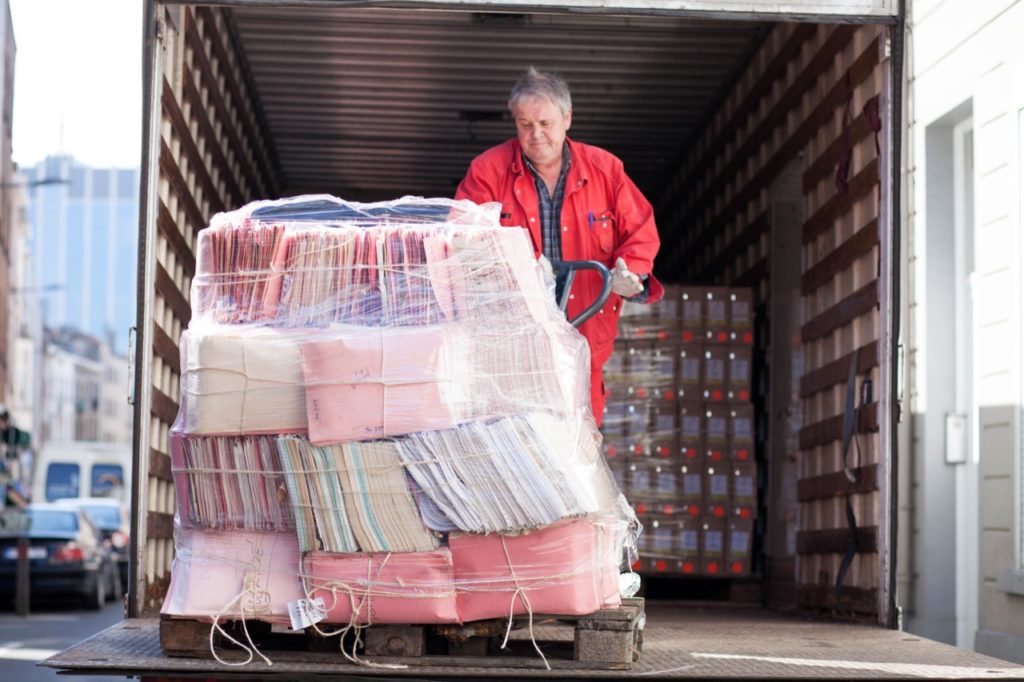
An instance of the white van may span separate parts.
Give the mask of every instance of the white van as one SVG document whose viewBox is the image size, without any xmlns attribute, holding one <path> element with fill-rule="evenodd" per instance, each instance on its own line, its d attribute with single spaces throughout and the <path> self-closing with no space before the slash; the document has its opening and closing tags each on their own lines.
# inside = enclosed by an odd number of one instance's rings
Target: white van
<svg viewBox="0 0 1024 682">
<path fill-rule="evenodd" d="M 131 477 L 132 450 L 130 444 L 121 444 L 81 441 L 45 443 L 36 462 L 33 478 L 32 502 L 53 502 L 60 499 L 83 497 L 101 497 L 114 498 L 125 504 L 129 502 L 129 488 Z"/>
</svg>

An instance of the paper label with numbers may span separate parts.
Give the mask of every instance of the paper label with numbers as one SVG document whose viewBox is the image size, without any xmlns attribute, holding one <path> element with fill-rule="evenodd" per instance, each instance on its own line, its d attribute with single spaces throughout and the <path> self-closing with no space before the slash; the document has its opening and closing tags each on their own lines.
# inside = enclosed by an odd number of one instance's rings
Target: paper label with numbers
<svg viewBox="0 0 1024 682">
<path fill-rule="evenodd" d="M 306 599 L 301 599 L 287 603 L 291 623 L 292 630 L 301 630 L 323 620 L 327 615 L 325 606 L 322 598 L 317 598 L 312 600 Z"/>
</svg>

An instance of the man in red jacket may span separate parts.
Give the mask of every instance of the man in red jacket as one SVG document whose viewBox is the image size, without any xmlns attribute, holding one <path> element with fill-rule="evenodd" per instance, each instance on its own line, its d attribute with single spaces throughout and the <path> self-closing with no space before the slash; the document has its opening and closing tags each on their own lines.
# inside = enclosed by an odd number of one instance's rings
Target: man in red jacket
<svg viewBox="0 0 1024 682">
<path fill-rule="evenodd" d="M 602 309 L 579 328 L 591 349 L 591 402 L 597 425 L 601 424 L 606 395 L 601 369 L 612 353 L 623 298 L 651 304 L 661 299 L 665 290 L 650 272 L 660 243 L 651 206 L 625 172 L 621 161 L 605 150 L 568 139 L 572 115 L 570 92 L 563 79 L 531 68 L 512 88 L 508 106 L 515 121 L 517 137 L 486 151 L 474 159 L 456 192 L 456 199 L 468 199 L 478 203 L 501 202 L 501 225 L 523 227 L 529 232 L 536 256 L 545 255 L 553 264 L 570 260 L 597 260 L 612 269 L 612 295 Z M 601 278 L 591 270 L 578 273 L 568 305 L 569 317 L 574 317 L 599 297 Z"/>
</svg>

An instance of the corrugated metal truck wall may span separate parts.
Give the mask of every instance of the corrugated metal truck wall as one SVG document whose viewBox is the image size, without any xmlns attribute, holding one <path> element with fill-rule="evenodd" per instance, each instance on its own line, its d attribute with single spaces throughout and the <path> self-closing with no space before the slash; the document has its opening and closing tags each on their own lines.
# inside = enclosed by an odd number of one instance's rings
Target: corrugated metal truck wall
<svg viewBox="0 0 1024 682">
<path fill-rule="evenodd" d="M 195 272 L 197 234 L 216 212 L 233 209 L 256 198 L 275 196 L 272 151 L 266 146 L 257 114 L 253 111 L 243 70 L 231 42 L 230 31 L 220 10 L 156 6 L 162 14 L 161 78 L 157 78 L 155 97 L 159 96 L 160 140 L 151 150 L 150 171 L 155 178 L 155 229 L 148 237 L 153 240 L 150 287 L 146 314 L 151 322 L 138 337 L 152 353 L 140 361 L 140 371 L 148 371 L 152 381 L 147 424 L 136 424 L 139 457 L 148 457 L 143 504 L 145 538 L 138 538 L 142 561 L 135 585 L 142 591 L 132 602 L 141 613 L 158 610 L 166 590 L 173 549 L 173 515 L 175 508 L 168 435 L 177 413 L 180 393 L 179 340 L 190 319 L 190 285 Z"/>
<path fill-rule="evenodd" d="M 875 533 L 880 520 L 876 402 L 879 390 L 878 314 L 879 171 L 873 122 L 883 84 L 880 54 L 883 29 L 875 26 L 780 24 L 767 37 L 667 186 L 658 206 L 665 247 L 659 267 L 666 277 L 686 283 L 753 287 L 756 305 L 769 310 L 774 187 L 795 162 L 803 174 L 802 276 L 799 283 L 803 304 L 801 333 L 804 369 L 798 387 L 804 425 L 799 432 L 799 480 L 789 488 L 793 510 L 798 508 L 799 526 L 790 551 L 795 553 L 796 601 L 811 608 L 835 606 L 834 583 L 851 534 L 847 526 L 846 495 L 849 491 L 859 530 L 855 556 L 846 576 L 842 607 L 847 610 L 876 614 L 880 575 Z M 859 475 L 852 485 L 844 474 L 841 445 L 846 380 L 853 352 L 858 356 L 858 401 L 863 377 L 871 375 L 874 388 L 871 404 L 859 410 L 858 445 L 851 448 L 850 460 Z M 768 533 L 780 532 L 781 518 L 768 519 Z M 769 462 L 769 477 L 785 470 Z"/>
</svg>

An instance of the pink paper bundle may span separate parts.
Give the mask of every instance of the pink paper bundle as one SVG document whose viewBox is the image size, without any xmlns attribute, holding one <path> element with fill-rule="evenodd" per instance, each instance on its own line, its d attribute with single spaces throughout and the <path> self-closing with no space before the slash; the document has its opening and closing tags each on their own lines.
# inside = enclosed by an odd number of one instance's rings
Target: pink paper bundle
<svg viewBox="0 0 1024 682">
<path fill-rule="evenodd" d="M 299 562 L 298 543 L 294 533 L 195 530 L 182 528 L 176 542 L 176 554 L 172 567 L 170 584 L 161 612 L 166 615 L 203 619 L 253 619 L 274 623 L 290 623 L 287 604 L 304 597 L 301 581 L 297 573 Z"/>
<path fill-rule="evenodd" d="M 325 622 L 365 624 L 379 623 L 406 624 L 460 623 L 456 605 L 452 555 L 447 548 L 426 552 L 331 554 L 315 552 L 307 554 L 304 560 L 306 586 L 312 598 L 322 598 L 328 614 Z"/>
<path fill-rule="evenodd" d="M 453 533 L 449 540 L 455 571 L 458 614 L 464 622 L 482 619 L 508 616 L 511 609 L 514 614 L 586 615 L 606 606 L 617 606 L 620 602 L 617 583 L 618 555 L 615 549 L 615 530 L 613 526 L 577 519 L 556 524 L 544 529 L 513 537 L 498 534 L 476 535 Z"/>
<path fill-rule="evenodd" d="M 306 399 L 310 441 L 315 445 L 400 435 L 415 432 L 450 428 L 456 424 L 452 374 L 454 369 L 447 360 L 453 353 L 454 334 L 438 327 L 369 329 L 302 344 L 302 363 L 306 386 Z"/>
</svg>

